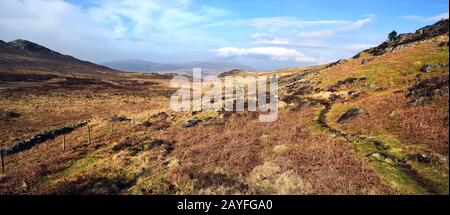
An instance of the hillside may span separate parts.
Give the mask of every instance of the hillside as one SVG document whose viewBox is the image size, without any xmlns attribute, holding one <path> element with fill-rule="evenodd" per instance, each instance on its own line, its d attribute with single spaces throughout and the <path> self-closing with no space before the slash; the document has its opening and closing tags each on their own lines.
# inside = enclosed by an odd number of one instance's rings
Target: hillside
<svg viewBox="0 0 450 215">
<path fill-rule="evenodd" d="M 258 122 L 258 112 L 175 112 L 169 109 L 170 96 L 175 91 L 168 86 L 172 76 L 140 73 L 116 73 L 107 76 L 90 78 L 95 84 L 80 82 L 74 87 L 57 78 L 44 81 L 16 80 L 20 73 L 10 73 L 0 84 L 11 86 L 0 90 L 0 143 L 5 152 L 6 171 L 0 174 L 0 194 L 7 194 L 412 194 L 449 194 L 449 93 L 448 82 L 449 72 L 448 19 L 409 34 L 400 34 L 394 39 L 357 54 L 352 59 L 343 59 L 330 64 L 299 68 L 290 68 L 264 73 L 253 73 L 237 70 L 220 75 L 277 75 L 279 80 L 279 108 L 278 119 L 271 123 Z M 54 55 L 47 50 L 38 48 L 35 52 Z M 55 82 L 58 87 L 48 89 Z"/>
<path fill-rule="evenodd" d="M 73 72 L 82 73 L 103 73 L 107 72 L 110 73 L 116 71 L 112 69 L 86 61 L 79 60 L 71 56 L 61 54 L 38 44 L 25 40 L 20 39 L 9 42 L 0 41 L 0 64 L 1 72 L 32 71 L 58 72 L 61 73 Z"/>
</svg>

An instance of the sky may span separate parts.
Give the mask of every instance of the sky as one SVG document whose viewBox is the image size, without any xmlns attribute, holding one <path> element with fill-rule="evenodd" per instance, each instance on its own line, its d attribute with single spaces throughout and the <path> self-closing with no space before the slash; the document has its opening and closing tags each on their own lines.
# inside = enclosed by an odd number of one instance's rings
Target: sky
<svg viewBox="0 0 450 215">
<path fill-rule="evenodd" d="M 77 0 L 0 0 L 0 40 L 9 41 L 20 38 L 35 42 L 62 53 L 97 63 L 119 60 L 137 59 L 158 62 L 170 63 L 196 61 L 223 61 L 240 63 L 262 70 L 268 70 L 285 67 L 313 65 L 335 61 L 341 58 L 351 57 L 360 51 L 377 45 L 386 40 L 388 33 L 395 29 L 398 33 L 412 32 L 419 28 L 436 22 L 449 16 L 448 0 L 345 0 L 341 1 L 325 0 L 320 1 L 288 0 L 244 0 L 240 1 L 220 0 L 103 0 L 94 1 Z"/>
</svg>

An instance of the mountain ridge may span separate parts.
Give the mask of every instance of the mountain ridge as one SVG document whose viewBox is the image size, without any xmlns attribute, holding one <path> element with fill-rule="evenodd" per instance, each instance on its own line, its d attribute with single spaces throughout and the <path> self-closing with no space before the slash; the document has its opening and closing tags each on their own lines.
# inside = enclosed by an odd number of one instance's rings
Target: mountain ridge
<svg viewBox="0 0 450 215">
<path fill-rule="evenodd" d="M 84 73 L 93 72 L 116 72 L 118 71 L 105 66 L 96 64 L 88 61 L 81 60 L 69 55 L 65 55 L 33 42 L 22 39 L 18 39 L 8 42 L 0 41 L 0 64 L 4 70 L 8 71 L 25 70 L 50 70 L 62 72 L 80 72 Z"/>
<path fill-rule="evenodd" d="M 224 72 L 236 69 L 243 70 L 256 70 L 249 66 L 244 65 L 236 63 L 216 61 L 196 61 L 180 63 L 159 63 L 151 61 L 132 59 L 129 60 L 123 60 L 106 62 L 101 64 L 118 70 L 134 72 L 162 72 L 160 73 L 172 72 L 184 74 L 190 74 L 193 68 L 202 68 L 202 71 L 208 74 L 213 75 L 218 75 Z"/>
</svg>

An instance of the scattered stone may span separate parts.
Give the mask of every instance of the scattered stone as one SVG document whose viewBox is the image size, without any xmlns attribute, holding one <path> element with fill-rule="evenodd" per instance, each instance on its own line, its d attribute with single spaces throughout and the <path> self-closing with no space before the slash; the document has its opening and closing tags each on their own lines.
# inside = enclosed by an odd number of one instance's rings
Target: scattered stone
<svg viewBox="0 0 450 215">
<path fill-rule="evenodd" d="M 445 76 L 427 78 L 419 82 L 413 86 L 408 89 L 406 97 L 409 98 L 408 103 L 411 106 L 416 106 L 419 104 L 430 104 L 435 96 L 443 95 L 449 92 L 449 85 L 448 79 L 449 79 L 448 75 L 443 75 Z"/>
<path fill-rule="evenodd" d="M 377 86 L 373 83 L 363 83 L 362 86 L 368 88 L 374 88 Z"/>
<path fill-rule="evenodd" d="M 383 155 L 382 157 L 382 154 L 378 152 L 375 152 L 373 153 L 369 156 L 375 157 L 373 158 L 380 159 L 384 157 Z"/>
<path fill-rule="evenodd" d="M 448 41 L 444 41 L 439 43 L 439 47 L 448 46 L 449 46 L 449 45 Z"/>
<path fill-rule="evenodd" d="M 292 95 L 304 95 L 309 94 L 313 92 L 313 88 L 309 85 L 296 85 L 296 86 L 289 88 L 288 88 L 287 92 L 290 93 L 292 93 Z"/>
<path fill-rule="evenodd" d="M 431 157 L 427 154 L 422 154 L 424 153 L 417 155 L 416 158 L 418 162 L 425 163 L 429 163 L 431 161 Z"/>
<path fill-rule="evenodd" d="M 419 154 L 408 155 L 407 159 L 416 161 L 420 163 L 445 163 L 446 161 L 445 157 L 439 155 L 435 155 L 428 153 L 417 153 Z"/>
<path fill-rule="evenodd" d="M 426 73 L 430 72 L 433 68 L 433 66 L 429 64 L 425 64 L 425 65 L 421 67 L 420 71 Z"/>
<path fill-rule="evenodd" d="M 348 110 L 348 111 L 341 115 L 337 121 L 339 123 L 343 121 L 346 121 L 354 118 L 360 115 L 364 112 L 363 109 L 359 108 L 352 108 Z"/>
<path fill-rule="evenodd" d="M 192 127 L 198 124 L 199 122 L 199 121 L 195 119 L 191 119 L 189 120 L 188 120 L 184 123 L 182 125 L 183 128 L 187 128 Z"/>
<path fill-rule="evenodd" d="M 335 100 L 342 98 L 340 96 L 334 93 L 333 93 L 329 95 L 328 99 L 331 101 L 337 101 Z"/>
<path fill-rule="evenodd" d="M 122 116 L 114 115 L 110 117 L 109 121 L 112 122 L 119 122 L 130 121 L 130 119 L 126 118 L 128 117 Z"/>
<path fill-rule="evenodd" d="M 338 81 L 337 84 L 338 85 L 350 84 L 358 80 L 357 78 L 352 77 L 342 80 Z"/>
</svg>

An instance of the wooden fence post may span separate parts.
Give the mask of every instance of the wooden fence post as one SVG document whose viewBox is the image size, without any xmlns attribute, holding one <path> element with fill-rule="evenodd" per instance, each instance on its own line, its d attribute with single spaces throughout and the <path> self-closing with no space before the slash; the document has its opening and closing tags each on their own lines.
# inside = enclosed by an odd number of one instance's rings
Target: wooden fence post
<svg viewBox="0 0 450 215">
<path fill-rule="evenodd" d="M 4 161 L 4 150 L 0 150 L 0 154 L 1 162 L 2 174 L 5 170 Z"/>
<path fill-rule="evenodd" d="M 88 143 L 90 146 L 91 142 L 91 138 L 90 131 L 90 127 L 91 126 L 87 125 L 88 135 Z"/>
<path fill-rule="evenodd" d="M 63 151 L 67 150 L 66 149 L 65 135 L 63 135 L 62 138 Z"/>
<path fill-rule="evenodd" d="M 110 142 L 112 145 L 113 141 L 114 133 L 113 126 L 113 122 L 111 122 L 111 133 Z"/>
</svg>

